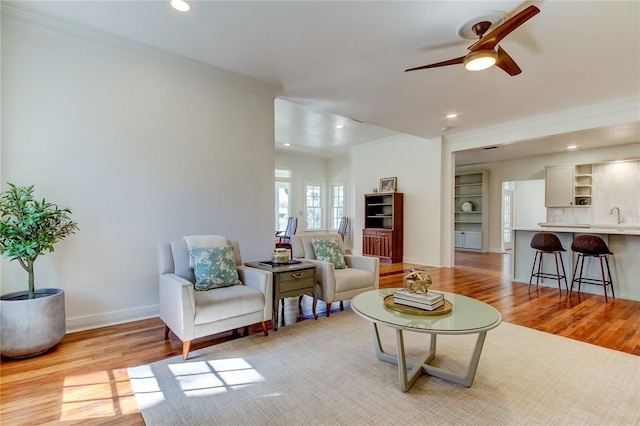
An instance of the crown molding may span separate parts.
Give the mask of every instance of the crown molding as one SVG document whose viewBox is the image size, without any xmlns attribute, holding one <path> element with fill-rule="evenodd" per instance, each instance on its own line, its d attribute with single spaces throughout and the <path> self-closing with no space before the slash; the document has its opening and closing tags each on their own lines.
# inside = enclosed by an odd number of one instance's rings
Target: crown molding
<svg viewBox="0 0 640 426">
<path fill-rule="evenodd" d="M 640 121 L 640 96 L 628 97 L 604 103 L 590 105 L 584 107 L 525 119 L 472 131 L 445 136 L 446 145 L 450 151 L 457 151 L 491 145 L 497 145 L 541 138 L 569 132 L 584 130 L 618 124 Z"/>
<path fill-rule="evenodd" d="M 81 44 L 110 49 L 120 53 L 125 53 L 144 56 L 177 66 L 187 68 L 193 71 L 205 74 L 229 86 L 267 97 L 275 98 L 282 88 L 278 85 L 266 82 L 229 71 L 206 63 L 188 58 L 101 31 L 92 28 L 28 10 L 12 2 L 2 1 L 0 12 L 3 24 L 12 24 L 28 30 L 51 35 Z"/>
</svg>

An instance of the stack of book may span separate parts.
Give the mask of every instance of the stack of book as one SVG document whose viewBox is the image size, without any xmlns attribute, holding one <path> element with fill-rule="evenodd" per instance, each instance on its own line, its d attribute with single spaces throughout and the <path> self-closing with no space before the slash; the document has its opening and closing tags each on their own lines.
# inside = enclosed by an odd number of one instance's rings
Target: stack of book
<svg viewBox="0 0 640 426">
<path fill-rule="evenodd" d="M 394 291 L 394 303 L 417 308 L 429 311 L 432 311 L 441 307 L 444 305 L 444 298 L 443 294 L 434 292 L 428 292 L 424 294 L 413 293 L 406 289 L 398 289 Z"/>
</svg>

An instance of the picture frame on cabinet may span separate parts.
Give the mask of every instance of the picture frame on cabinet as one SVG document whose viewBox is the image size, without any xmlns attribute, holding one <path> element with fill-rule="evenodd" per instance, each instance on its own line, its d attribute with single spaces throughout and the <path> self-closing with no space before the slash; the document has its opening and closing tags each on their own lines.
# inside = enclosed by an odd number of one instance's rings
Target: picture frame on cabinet
<svg viewBox="0 0 640 426">
<path fill-rule="evenodd" d="M 380 178 L 379 191 L 380 193 L 389 192 L 395 192 L 396 190 L 397 181 L 397 177 L 389 177 L 385 178 Z"/>
</svg>

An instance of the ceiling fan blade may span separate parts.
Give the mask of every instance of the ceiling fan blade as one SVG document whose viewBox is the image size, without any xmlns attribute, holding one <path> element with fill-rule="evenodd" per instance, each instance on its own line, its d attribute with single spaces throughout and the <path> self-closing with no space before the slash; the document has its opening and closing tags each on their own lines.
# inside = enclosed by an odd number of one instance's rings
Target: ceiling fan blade
<svg viewBox="0 0 640 426">
<path fill-rule="evenodd" d="M 502 24 L 484 36 L 477 42 L 472 45 L 468 48 L 470 51 L 474 51 L 484 49 L 492 49 L 505 37 L 541 11 L 535 6 L 531 5 Z"/>
<path fill-rule="evenodd" d="M 498 46 L 497 53 L 498 53 L 498 57 L 495 65 L 499 67 L 509 74 L 510 76 L 514 76 L 519 74 L 523 71 L 520 68 L 505 50 Z"/>
<path fill-rule="evenodd" d="M 465 57 L 466 56 L 461 57 L 441 62 L 423 66 L 409 69 L 405 70 L 405 72 L 425 69 L 438 67 L 458 64 L 462 64 Z"/>
</svg>

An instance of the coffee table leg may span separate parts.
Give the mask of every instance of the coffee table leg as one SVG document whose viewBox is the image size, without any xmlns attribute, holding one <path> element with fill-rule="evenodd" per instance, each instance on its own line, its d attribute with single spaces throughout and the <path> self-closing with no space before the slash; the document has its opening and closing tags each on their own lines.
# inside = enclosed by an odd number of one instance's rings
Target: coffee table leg
<svg viewBox="0 0 640 426">
<path fill-rule="evenodd" d="M 406 392 L 420 375 L 423 365 L 429 362 L 435 356 L 436 344 L 436 335 L 431 335 L 430 349 L 417 363 L 407 362 L 405 354 L 402 330 L 396 329 L 397 345 L 397 354 L 389 354 L 383 350 L 376 322 L 370 322 L 373 337 L 374 347 L 377 356 L 380 360 L 398 365 L 399 379 L 399 384 L 402 391 Z"/>
<path fill-rule="evenodd" d="M 403 392 L 407 392 L 423 371 L 432 376 L 440 378 L 466 387 L 470 387 L 474 379 L 486 335 L 486 331 L 478 334 L 473 353 L 471 357 L 467 371 L 464 375 L 457 375 L 437 367 L 428 364 L 435 357 L 437 342 L 437 335 L 431 334 L 430 346 L 429 351 L 425 354 L 415 363 L 407 361 L 405 352 L 403 334 L 402 330 L 396 328 L 397 348 L 397 355 L 393 355 L 388 353 L 383 350 L 376 322 L 371 322 L 371 327 L 375 351 L 378 358 L 383 361 L 398 365 L 399 381 L 400 388 Z"/>
<path fill-rule="evenodd" d="M 440 378 L 466 387 L 470 387 L 474 379 L 486 335 L 486 331 L 478 334 L 474 350 L 469 363 L 468 369 L 465 375 L 457 375 L 436 367 L 427 364 L 423 365 L 423 368 L 426 373 L 432 376 Z"/>
</svg>

